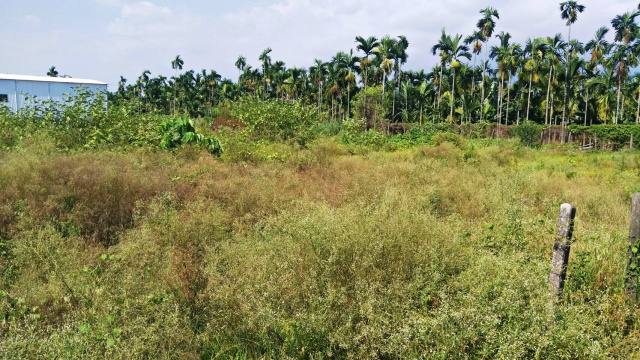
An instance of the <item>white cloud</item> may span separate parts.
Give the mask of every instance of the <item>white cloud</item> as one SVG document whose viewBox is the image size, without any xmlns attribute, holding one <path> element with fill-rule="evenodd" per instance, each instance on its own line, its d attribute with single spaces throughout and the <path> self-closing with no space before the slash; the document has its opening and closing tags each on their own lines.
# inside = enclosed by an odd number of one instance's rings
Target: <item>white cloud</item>
<svg viewBox="0 0 640 360">
<path fill-rule="evenodd" d="M 475 28 L 481 7 L 489 5 L 500 11 L 496 32 L 504 31 L 512 33 L 514 41 L 523 43 L 530 36 L 550 36 L 558 32 L 566 36 L 566 26 L 560 18 L 557 0 L 520 1 L 506 0 L 495 0 L 480 4 L 473 0 L 463 0 L 443 2 L 412 0 L 281 0 L 269 5 L 257 6 L 225 14 L 205 14 L 181 3 L 179 11 L 147 1 L 120 5 L 119 17 L 108 24 L 103 56 L 113 69 L 107 76 L 115 78 L 118 73 L 136 75 L 148 68 L 154 73 L 172 74 L 169 63 L 177 53 L 182 56 L 188 69 L 213 68 L 225 76 L 236 79 L 238 73 L 233 64 L 239 54 L 243 54 L 254 67 L 260 66 L 257 57 L 264 48 L 272 47 L 272 59 L 285 61 L 288 66 L 308 67 L 316 57 L 327 61 L 339 51 L 355 48 L 355 36 L 407 36 L 410 42 L 408 69 L 431 68 L 437 60 L 430 54 L 430 48 L 438 39 L 441 28 L 445 27 L 447 33 L 469 35 Z M 605 5 L 599 0 L 582 0 L 587 8 L 573 28 L 573 37 L 586 43 L 600 26 L 609 26 L 611 18 L 635 7 L 626 0 L 608 0 Z M 106 3 L 111 0 L 94 0 Z"/>
<path fill-rule="evenodd" d="M 33 15 L 26 15 L 24 18 L 25 21 L 31 24 L 38 24 L 42 21 L 37 16 Z"/>
</svg>

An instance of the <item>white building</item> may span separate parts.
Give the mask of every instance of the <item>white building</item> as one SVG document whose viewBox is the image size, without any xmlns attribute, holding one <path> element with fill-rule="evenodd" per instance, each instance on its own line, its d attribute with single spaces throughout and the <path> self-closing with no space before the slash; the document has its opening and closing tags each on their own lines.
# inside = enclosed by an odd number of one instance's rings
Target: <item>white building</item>
<svg viewBox="0 0 640 360">
<path fill-rule="evenodd" d="M 9 74 L 0 74 L 0 103 L 7 106 L 14 111 L 17 111 L 27 104 L 27 98 L 35 98 L 39 101 L 49 100 L 58 101 L 64 101 L 68 95 L 74 95 L 75 91 L 74 89 L 80 86 L 86 87 L 89 91 L 94 92 L 107 91 L 107 84 L 99 81 L 84 79 L 37 76 L 11 75 Z"/>
</svg>

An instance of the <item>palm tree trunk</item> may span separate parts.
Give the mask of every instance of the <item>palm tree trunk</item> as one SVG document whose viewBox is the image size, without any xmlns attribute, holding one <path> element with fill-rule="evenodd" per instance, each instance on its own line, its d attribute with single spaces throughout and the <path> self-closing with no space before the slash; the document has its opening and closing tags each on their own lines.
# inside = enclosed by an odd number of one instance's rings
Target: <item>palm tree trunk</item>
<svg viewBox="0 0 640 360">
<path fill-rule="evenodd" d="M 498 88 L 497 104 L 496 109 L 496 121 L 498 125 L 498 127 L 501 123 L 500 105 L 501 91 L 501 83 L 499 83 Z"/>
<path fill-rule="evenodd" d="M 364 71 L 364 88 L 366 91 L 367 87 L 367 75 L 368 73 L 367 68 L 368 66 L 365 62 Z M 368 61 L 368 55 L 364 58 L 367 59 L 364 61 Z M 366 101 L 365 102 L 366 104 Z"/>
<path fill-rule="evenodd" d="M 350 83 L 348 86 L 348 93 L 347 110 L 347 119 L 350 115 Z"/>
<path fill-rule="evenodd" d="M 451 98 L 450 115 L 450 122 L 454 123 L 453 122 L 453 112 L 455 97 L 454 98 L 455 88 L 455 66 L 453 69 L 453 77 L 451 94 Z"/>
<path fill-rule="evenodd" d="M 472 75 L 471 92 L 471 99 L 473 102 L 473 98 L 475 87 L 475 72 L 477 57 L 477 55 L 474 50 L 474 63 L 472 71 Z M 469 123 L 473 122 L 472 121 L 472 115 L 470 110 L 469 117 Z"/>
<path fill-rule="evenodd" d="M 510 104 L 510 91 L 511 77 L 512 75 L 510 70 L 509 73 L 509 77 L 507 85 L 507 105 L 505 117 L 505 124 L 508 125 L 509 106 Z"/>
<path fill-rule="evenodd" d="M 615 117 L 615 124 L 618 124 L 619 111 L 620 105 L 621 87 L 621 76 L 618 76 L 619 80 L 617 92 L 616 112 Z"/>
<path fill-rule="evenodd" d="M 504 90 L 504 73 L 501 73 L 501 81 L 500 86 L 498 104 L 499 118 L 499 122 L 501 125 L 502 113 L 503 100 Z"/>
<path fill-rule="evenodd" d="M 440 107 L 441 93 L 442 80 L 443 72 L 443 68 L 441 65 L 440 71 L 438 89 L 438 104 L 437 102 L 438 116 L 439 114 Z"/>
<path fill-rule="evenodd" d="M 562 120 L 563 124 L 564 124 L 566 120 L 567 104 L 567 97 L 569 81 L 568 77 L 569 67 L 569 55 L 568 48 L 571 38 L 571 24 L 569 23 L 568 37 L 566 55 L 565 81 L 564 93 L 563 106 L 563 111 Z"/>
<path fill-rule="evenodd" d="M 553 64 L 550 64 L 549 77 L 548 83 L 548 87 L 546 99 L 545 118 L 545 125 L 547 124 L 549 116 L 549 103 L 550 91 L 551 81 L 553 74 Z"/>
<path fill-rule="evenodd" d="M 486 66 L 487 58 L 488 46 L 486 42 L 485 44 L 485 58 L 483 64 L 483 73 L 481 81 L 481 103 L 480 122 L 482 122 L 483 118 L 483 108 L 485 96 L 485 86 L 484 81 L 485 83 Z"/>
<path fill-rule="evenodd" d="M 382 90 L 382 99 L 384 102 L 385 88 L 386 78 L 386 74 L 384 74 L 382 80 L 383 89 Z"/>
<path fill-rule="evenodd" d="M 527 113 L 526 111 L 526 121 L 529 121 L 530 100 L 531 96 L 531 91 L 532 79 L 533 71 L 531 71 L 530 76 L 528 92 Z"/>
<path fill-rule="evenodd" d="M 584 126 L 588 125 L 587 124 L 588 105 L 589 95 L 589 90 L 588 86 L 586 90 L 585 107 L 585 111 Z"/>
</svg>

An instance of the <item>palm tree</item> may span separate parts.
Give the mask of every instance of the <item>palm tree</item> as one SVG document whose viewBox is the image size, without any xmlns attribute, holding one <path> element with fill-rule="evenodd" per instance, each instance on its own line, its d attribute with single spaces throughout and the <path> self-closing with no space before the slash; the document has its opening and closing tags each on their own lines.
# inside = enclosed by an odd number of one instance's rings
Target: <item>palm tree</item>
<svg viewBox="0 0 640 360">
<path fill-rule="evenodd" d="M 47 73 L 47 76 L 52 77 L 57 77 L 59 73 L 58 72 L 55 66 L 51 66 Z"/>
<path fill-rule="evenodd" d="M 178 70 L 182 70 L 183 68 L 184 62 L 178 54 L 173 61 L 171 63 L 172 67 L 175 71 L 174 84 L 174 90 L 173 109 L 174 113 L 176 109 L 175 103 L 176 105 L 177 89 L 177 76 Z"/>
<path fill-rule="evenodd" d="M 616 80 L 615 65 L 612 61 L 608 61 L 603 64 L 603 71 L 598 73 L 586 82 L 586 87 L 592 89 L 595 96 L 597 108 L 598 116 L 600 119 L 605 120 L 608 118 L 613 119 L 611 101 L 611 90 L 615 85 Z"/>
<path fill-rule="evenodd" d="M 122 76 L 120 76 L 120 80 L 118 86 L 118 92 L 122 95 L 123 95 L 125 91 L 125 87 L 126 85 L 127 79 Z"/>
<path fill-rule="evenodd" d="M 584 121 L 584 126 L 588 125 L 587 124 L 588 110 L 589 96 L 589 92 L 590 88 L 589 83 L 590 79 L 594 77 L 597 70 L 597 65 L 593 60 L 592 56 L 592 60 L 583 67 L 584 73 L 583 89 L 584 89 L 586 93 L 585 98 Z"/>
<path fill-rule="evenodd" d="M 444 27 L 441 31 L 441 36 L 437 44 L 432 47 L 431 51 L 433 55 L 439 54 L 440 58 L 439 74 L 438 83 L 438 87 L 437 108 L 439 113 L 440 106 L 441 94 L 442 82 L 443 70 L 444 66 L 448 61 L 448 55 L 450 51 L 448 45 L 449 47 L 450 37 L 446 33 Z"/>
<path fill-rule="evenodd" d="M 456 69 L 461 66 L 459 59 L 463 57 L 471 61 L 471 55 L 468 46 L 464 45 L 462 39 L 462 35 L 458 34 L 454 38 L 448 37 L 447 48 L 449 53 L 448 58 L 450 61 L 450 68 L 453 69 L 453 73 L 451 93 L 450 114 L 450 121 L 453 122 L 453 113 L 455 98 L 455 91 Z"/>
<path fill-rule="evenodd" d="M 605 27 L 602 27 L 597 30 L 595 35 L 593 39 L 586 44 L 585 49 L 586 50 L 591 52 L 591 57 L 590 61 L 593 63 L 602 61 L 602 60 L 609 52 L 611 48 L 605 37 L 609 31 L 609 29 Z"/>
<path fill-rule="evenodd" d="M 339 52 L 333 59 L 337 64 L 347 88 L 347 116 L 351 115 L 350 114 L 350 98 L 351 84 L 355 85 L 355 75 L 356 63 L 360 60 L 353 55 L 353 49 L 349 53 Z"/>
<path fill-rule="evenodd" d="M 380 43 L 373 51 L 379 59 L 380 64 L 380 68 L 382 71 L 382 98 L 384 102 L 385 89 L 385 85 L 387 81 L 387 77 L 391 72 L 393 68 L 394 51 L 395 45 L 395 41 L 387 36 L 381 39 Z"/>
<path fill-rule="evenodd" d="M 420 125 L 422 128 L 423 122 L 423 106 L 427 99 L 429 95 L 434 93 L 433 86 L 430 84 L 425 80 L 423 80 L 419 88 L 419 96 L 418 100 L 420 105 L 420 117 L 419 119 Z"/>
<path fill-rule="evenodd" d="M 478 22 L 476 26 L 482 33 L 484 42 L 488 44 L 488 41 L 491 37 L 495 29 L 496 23 L 494 19 L 499 19 L 499 14 L 497 10 L 491 7 L 486 8 L 479 11 L 483 16 Z M 485 82 L 488 45 L 485 49 L 485 59 L 483 64 L 482 87 L 481 110 L 484 105 L 485 91 L 484 81 Z M 481 116 L 480 121 L 482 121 L 483 111 L 481 111 Z"/>
<path fill-rule="evenodd" d="M 407 51 L 409 43 L 406 37 L 401 35 L 402 36 L 398 36 L 398 40 L 395 41 L 395 45 L 393 50 L 395 62 L 394 64 L 395 78 L 395 83 L 392 110 L 392 118 L 396 117 L 395 116 L 395 109 L 396 91 L 400 86 L 402 76 L 402 72 L 401 67 L 407 62 L 408 56 Z M 405 95 L 408 96 L 408 92 L 405 87 Z"/>
<path fill-rule="evenodd" d="M 640 14 L 637 10 L 633 12 L 628 12 L 622 15 L 617 15 L 611 22 L 612 26 L 615 31 L 615 41 L 620 42 L 627 46 L 633 41 L 637 38 L 640 27 L 636 24 L 635 19 Z"/>
<path fill-rule="evenodd" d="M 617 64 L 616 71 L 618 81 L 617 102 L 615 121 L 617 125 L 619 112 L 621 90 L 623 79 L 628 73 L 627 65 L 628 57 L 632 52 L 629 44 L 636 39 L 640 31 L 640 27 L 636 24 L 635 19 L 640 14 L 638 11 L 628 12 L 622 15 L 618 15 L 610 22 L 615 31 L 615 41 L 623 43 L 617 49 L 615 53 L 612 57 L 616 60 Z"/>
<path fill-rule="evenodd" d="M 324 80 L 325 82 L 325 77 L 327 73 L 326 63 L 318 59 L 314 59 L 315 65 L 310 67 L 309 72 L 313 79 L 315 83 L 318 90 L 318 113 L 322 112 L 322 101 L 323 103 L 322 95 L 323 91 L 322 91 Z"/>
<path fill-rule="evenodd" d="M 633 47 L 625 45 L 619 45 L 614 52 L 609 60 L 614 65 L 617 81 L 618 79 L 617 92 L 615 123 L 616 125 L 618 122 L 620 110 L 620 103 L 621 93 L 624 81 L 628 75 L 630 65 L 633 66 L 637 65 L 637 57 L 633 50 Z"/>
<path fill-rule="evenodd" d="M 511 38 L 510 34 L 503 31 L 495 37 L 500 38 L 500 46 L 496 47 L 497 46 L 492 47 L 490 51 L 490 57 L 497 60 L 498 66 L 498 71 L 500 75 L 498 90 L 497 105 L 497 124 L 501 124 L 502 105 L 504 81 L 505 74 L 508 72 L 508 65 L 510 45 L 509 42 Z"/>
<path fill-rule="evenodd" d="M 355 39 L 357 44 L 356 49 L 363 52 L 365 56 L 361 61 L 361 66 L 363 73 L 363 80 L 364 88 L 367 89 L 368 67 L 370 64 L 369 56 L 372 54 L 374 49 L 380 45 L 377 38 L 372 36 L 366 39 L 358 35 Z"/>
<path fill-rule="evenodd" d="M 272 49 L 271 48 L 267 48 L 261 53 L 262 54 L 258 57 L 262 64 L 263 84 L 263 99 L 265 98 L 267 91 L 268 72 L 271 64 L 271 59 L 269 55 L 272 51 Z"/>
<path fill-rule="evenodd" d="M 505 124 L 508 125 L 510 104 L 510 92 L 512 81 L 512 74 L 517 71 L 518 67 L 520 66 L 522 53 L 522 48 L 520 44 L 513 44 L 509 46 L 506 57 L 506 62 L 509 76 L 507 86 L 507 104 L 505 120 Z M 516 123 L 519 125 L 519 118 Z"/>
<path fill-rule="evenodd" d="M 240 76 L 247 64 L 246 63 L 246 59 L 244 56 L 240 55 L 239 56 L 235 63 L 236 68 L 239 70 L 239 76 Z"/>
<path fill-rule="evenodd" d="M 465 44 L 471 45 L 471 49 L 474 55 L 473 56 L 474 60 L 472 78 L 471 95 L 473 96 L 475 88 L 475 73 L 477 56 L 481 53 L 483 44 L 484 34 L 479 30 L 475 30 L 471 35 L 465 38 Z"/>
<path fill-rule="evenodd" d="M 576 1 L 565 1 L 560 4 L 561 18 L 567 21 L 565 26 L 568 26 L 568 43 L 572 42 L 571 41 L 571 28 L 573 24 L 577 21 L 578 14 L 583 12 L 586 8 L 585 6 L 580 4 Z M 563 108 L 562 122 L 565 123 L 566 119 L 566 109 L 568 86 L 568 81 L 565 81 L 564 93 Z M 565 49 L 566 61 L 567 65 L 569 62 L 569 53 Z M 566 65 L 565 74 L 565 79 L 569 78 L 568 77 L 568 71 L 570 69 Z"/>
<path fill-rule="evenodd" d="M 536 38 L 532 40 L 528 38 L 525 47 L 525 53 L 529 54 L 529 58 L 525 64 L 525 69 L 529 74 L 528 98 L 527 103 L 526 120 L 529 121 L 530 106 L 531 100 L 532 84 L 534 73 L 536 73 L 540 66 L 544 57 L 544 55 L 547 50 L 547 46 L 542 38 Z"/>
<path fill-rule="evenodd" d="M 558 33 L 553 37 L 548 37 L 544 40 L 547 46 L 547 52 L 545 53 L 545 57 L 549 64 L 549 73 L 547 93 L 546 99 L 545 118 L 545 124 L 550 123 L 549 119 L 550 113 L 550 102 L 549 104 L 551 84 L 553 77 L 553 72 L 555 65 L 559 63 L 561 55 L 561 51 L 566 50 L 567 45 L 562 38 L 562 35 Z M 567 72 L 565 72 L 565 80 L 567 77 Z"/>
</svg>

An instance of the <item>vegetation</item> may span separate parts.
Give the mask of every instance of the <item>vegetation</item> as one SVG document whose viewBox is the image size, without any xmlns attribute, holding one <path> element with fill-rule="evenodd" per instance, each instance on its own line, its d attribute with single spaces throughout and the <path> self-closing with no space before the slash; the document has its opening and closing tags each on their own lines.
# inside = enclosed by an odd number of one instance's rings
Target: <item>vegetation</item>
<svg viewBox="0 0 640 360">
<path fill-rule="evenodd" d="M 522 147 L 517 141 L 467 140 L 451 133 L 419 131 L 403 135 L 407 141 L 422 136 L 439 145 L 415 146 L 407 150 L 377 152 L 356 144 L 341 144 L 341 137 L 322 137 L 303 148 L 294 142 L 264 143 L 227 129 L 219 134 L 226 149 L 219 160 L 197 146 L 186 145 L 172 153 L 143 148 L 122 151 L 103 149 L 69 153 L 55 150 L 55 140 L 27 140 L 14 150 L 1 152 L 0 197 L 0 352 L 9 358 L 170 358 L 536 358 L 637 358 L 638 310 L 623 294 L 630 194 L 637 190 L 638 156 L 628 153 L 575 153 L 560 147 L 543 152 Z M 559 203 L 567 201 L 579 208 L 565 297 L 553 312 L 549 305 L 546 283 Z M 254 143 L 256 151 L 272 156 L 236 158 L 237 141 Z"/>
<path fill-rule="evenodd" d="M 606 27 L 584 46 L 571 37 L 571 28 L 585 8 L 573 0 L 560 4 L 560 17 L 568 22 L 568 42 L 559 34 L 514 45 L 508 32 L 498 32 L 496 44 L 488 47 L 501 19 L 496 8 L 483 9 L 474 34 L 449 36 L 444 29 L 432 50 L 440 61 L 431 71 L 404 71 L 410 41 L 404 37 L 357 37 L 355 51 L 340 52 L 329 62 L 317 60 L 309 69 L 290 68 L 270 58 L 269 47 L 260 54 L 260 69 L 252 69 L 241 55 L 238 59 L 239 82 L 223 79 L 214 71 L 183 71 L 184 61 L 179 55 L 170 63 L 175 74 L 170 80 L 144 71 L 135 85 L 122 78 L 116 93 L 94 94 L 81 87 L 64 103 L 35 101 L 15 113 L 0 106 L 0 354 L 7 358 L 181 358 L 193 359 L 319 358 L 458 358 L 627 359 L 640 357 L 639 308 L 624 293 L 630 195 L 640 191 L 636 92 L 639 84 L 630 70 L 637 62 L 637 11 L 614 18 L 615 44 L 605 41 Z M 565 294 L 557 305 L 550 300 L 546 283 L 560 203 L 568 201 L 578 208 Z M 577 144 L 592 141 L 619 152 L 580 149 Z M 560 130 L 563 144 L 544 145 L 542 139 Z"/>
<path fill-rule="evenodd" d="M 239 71 L 238 81 L 223 78 L 214 70 L 180 72 L 185 62 L 179 55 L 171 63 L 176 75 L 169 79 L 162 76 L 151 78 L 149 71 L 144 71 L 135 83 L 126 86 L 126 79 L 122 78 L 118 91 L 112 95 L 112 100 L 137 99 L 143 103 L 143 108 L 167 114 L 177 112 L 197 116 L 215 116 L 215 109 L 219 104 L 249 97 L 260 99 L 282 99 L 317 107 L 317 111 L 334 121 L 357 117 L 351 100 L 366 90 L 377 87 L 381 88 L 380 101 L 385 104 L 379 117 L 391 122 L 422 122 L 425 117 L 435 122 L 517 124 L 524 120 L 547 125 L 635 124 L 640 120 L 640 79 L 635 73 L 640 53 L 638 10 L 631 10 L 611 20 L 611 27 L 598 27 L 593 40 L 571 38 L 571 28 L 578 20 L 579 14 L 590 10 L 574 0 L 560 3 L 559 21 L 566 21 L 568 35 L 552 34 L 527 39 L 523 44 L 514 43 L 508 30 L 500 31 L 499 10 L 490 7 L 481 10 L 476 31 L 467 36 L 447 34 L 445 28 L 431 52 L 440 58 L 434 68 L 414 71 L 402 69 L 409 56 L 409 40 L 405 37 L 355 37 L 355 49 L 338 52 L 328 61 L 316 59 L 310 68 L 287 68 L 285 62 L 272 60 L 270 47 L 259 56 L 260 68 L 254 68 L 247 64 L 247 59 L 240 55 L 235 64 Z M 613 43 L 606 40 L 610 30 L 614 36 Z"/>
</svg>

